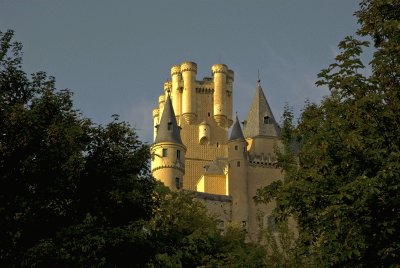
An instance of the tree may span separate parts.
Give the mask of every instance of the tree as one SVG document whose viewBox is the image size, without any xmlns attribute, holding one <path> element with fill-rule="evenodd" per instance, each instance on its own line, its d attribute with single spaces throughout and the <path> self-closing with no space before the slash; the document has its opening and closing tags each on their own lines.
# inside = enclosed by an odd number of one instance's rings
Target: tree
<svg viewBox="0 0 400 268">
<path fill-rule="evenodd" d="M 360 10 L 356 13 L 361 27 L 357 32 L 359 39 L 369 38 L 373 40 L 374 50 L 372 61 L 370 62 L 371 72 L 369 76 L 363 75 L 365 67 L 361 59 L 364 48 L 368 46 L 369 42 L 359 40 L 354 37 L 347 37 L 338 45 L 341 51 L 332 65 L 321 71 L 317 85 L 329 87 L 330 93 L 320 104 L 307 103 L 300 117 L 297 125 L 293 126 L 291 113 L 287 110 L 284 131 L 285 152 L 279 154 L 279 161 L 285 173 L 284 180 L 260 190 L 256 199 L 260 202 L 267 202 L 275 197 L 277 201 L 276 213 L 282 220 L 291 214 L 297 219 L 299 231 L 298 253 L 306 258 L 311 258 L 321 266 L 355 267 L 353 266 L 392 267 L 400 264 L 400 200 L 399 196 L 400 180 L 400 83 L 400 2 L 396 0 L 365 0 L 360 2 Z M 295 153 L 292 145 L 295 141 L 300 149 Z"/>
<path fill-rule="evenodd" d="M 112 266 L 122 262 L 128 257 L 127 251 L 143 249 L 141 239 L 143 222 L 151 218 L 153 207 L 153 191 L 155 184 L 148 167 L 149 151 L 148 146 L 139 141 L 137 135 L 126 123 L 119 122 L 117 117 L 105 127 L 97 126 L 74 110 L 71 97 L 72 93 L 67 90 L 57 91 L 55 87 L 55 79 L 42 72 L 34 73 L 30 79 L 22 70 L 21 43 L 12 42 L 13 31 L 0 33 L 0 175 L 0 265 L 6 267 L 33 266 Z"/>
<path fill-rule="evenodd" d="M 203 204 L 195 200 L 192 193 L 183 191 L 179 192 L 172 192 L 165 188 L 157 191 L 157 198 L 160 204 L 156 209 L 154 216 L 149 222 L 147 229 L 150 241 L 154 241 L 154 245 L 155 251 L 152 259 L 149 263 L 149 267 L 262 267 L 266 265 L 265 251 L 258 245 L 250 243 L 245 243 L 245 233 L 242 227 L 236 226 L 230 226 L 223 232 L 217 228 L 217 218 L 207 216 L 207 210 Z"/>
</svg>

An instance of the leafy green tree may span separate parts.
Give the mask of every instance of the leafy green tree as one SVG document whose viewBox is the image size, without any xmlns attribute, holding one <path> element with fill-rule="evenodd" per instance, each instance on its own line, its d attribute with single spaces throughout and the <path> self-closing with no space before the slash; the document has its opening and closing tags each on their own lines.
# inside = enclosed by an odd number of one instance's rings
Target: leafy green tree
<svg viewBox="0 0 400 268">
<path fill-rule="evenodd" d="M 335 62 L 321 72 L 317 84 L 327 86 L 332 93 L 319 104 L 307 103 L 297 125 L 293 128 L 291 112 L 286 113 L 286 142 L 285 152 L 280 154 L 280 162 L 285 172 L 284 182 L 276 183 L 260 191 L 257 200 L 265 203 L 276 197 L 278 205 L 275 213 L 283 219 L 292 214 L 297 219 L 299 231 L 298 253 L 307 258 L 312 258 L 321 266 L 356 267 L 397 267 L 400 263 L 400 134 L 400 2 L 396 0 L 363 0 L 360 4 L 360 10 L 356 13 L 361 27 L 357 33 L 360 38 L 372 39 L 374 46 L 373 57 L 370 63 L 371 73 L 368 77 L 361 57 L 363 50 L 370 43 L 348 36 L 338 45 L 341 51 Z M 295 141 L 299 146 L 299 151 L 295 153 L 291 145 Z"/>
<path fill-rule="evenodd" d="M 118 122 L 117 117 L 105 127 L 93 125 L 90 120 L 82 117 L 73 107 L 70 90 L 56 91 L 55 80 L 42 72 L 34 73 L 30 79 L 22 69 L 21 44 L 12 41 L 13 31 L 0 33 L 0 217 L 0 263 L 2 267 L 39 266 L 61 267 L 66 266 L 118 266 L 128 259 L 132 259 L 131 251 L 143 252 L 147 248 L 142 238 L 143 234 L 142 230 L 143 222 L 151 218 L 153 207 L 153 191 L 155 184 L 148 168 L 149 151 L 148 146 L 140 142 L 134 131 L 125 123 Z M 146 260 L 148 252 L 137 259 L 138 265 Z"/>
<path fill-rule="evenodd" d="M 195 200 L 193 194 L 189 192 L 172 192 L 166 189 L 157 190 L 157 198 L 160 204 L 156 209 L 154 216 L 149 222 L 147 230 L 149 236 L 149 240 L 154 241 L 155 252 L 152 260 L 149 264 L 150 267 L 265 267 L 266 263 L 265 253 L 262 247 L 258 245 L 245 242 L 245 233 L 242 227 L 229 226 L 225 232 L 221 232 L 217 227 L 217 219 L 212 217 L 207 216 L 207 210 L 203 204 Z"/>
</svg>

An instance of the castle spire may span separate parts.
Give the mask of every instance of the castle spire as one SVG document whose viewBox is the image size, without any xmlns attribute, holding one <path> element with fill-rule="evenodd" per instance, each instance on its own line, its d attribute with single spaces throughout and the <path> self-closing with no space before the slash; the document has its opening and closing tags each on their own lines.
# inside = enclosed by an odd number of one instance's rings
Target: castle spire
<svg viewBox="0 0 400 268">
<path fill-rule="evenodd" d="M 244 136 L 247 138 L 252 138 L 258 136 L 279 136 L 280 132 L 280 128 L 273 115 L 264 93 L 260 84 L 260 80 L 259 79 L 256 88 L 256 92 L 251 106 L 247 117 L 247 121 L 245 121 L 243 131 L 244 129 Z"/>
<path fill-rule="evenodd" d="M 170 97 L 170 95 L 168 92 L 164 107 L 164 109 L 161 118 L 160 123 L 157 127 L 157 134 L 154 143 L 171 142 L 179 144 L 183 144 L 181 139 L 180 132 L 180 128 L 177 124 L 174 111 Z"/>
<path fill-rule="evenodd" d="M 229 141 L 239 139 L 245 139 L 239 122 L 237 114 L 236 113 L 236 117 L 232 128 L 231 133 L 229 140 Z"/>
</svg>

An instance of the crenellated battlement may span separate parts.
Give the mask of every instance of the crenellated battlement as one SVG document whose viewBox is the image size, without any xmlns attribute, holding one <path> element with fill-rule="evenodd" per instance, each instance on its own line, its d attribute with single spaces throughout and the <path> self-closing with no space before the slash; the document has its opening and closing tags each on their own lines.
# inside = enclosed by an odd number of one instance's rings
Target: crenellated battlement
<svg viewBox="0 0 400 268">
<path fill-rule="evenodd" d="M 171 68 L 171 76 L 178 75 L 180 75 L 181 71 L 181 66 L 179 65 L 173 65 Z"/>
<path fill-rule="evenodd" d="M 172 89 L 172 82 L 170 81 L 165 81 L 164 84 L 164 91 L 171 91 Z"/>
<path fill-rule="evenodd" d="M 197 73 L 197 64 L 193 62 L 187 61 L 182 63 L 181 63 L 180 67 L 180 71 L 181 73 L 189 71 L 196 73 Z"/>
<path fill-rule="evenodd" d="M 218 73 L 222 73 L 227 74 L 228 70 L 228 69 L 227 65 L 223 64 L 214 64 L 211 69 L 213 74 Z"/>
</svg>

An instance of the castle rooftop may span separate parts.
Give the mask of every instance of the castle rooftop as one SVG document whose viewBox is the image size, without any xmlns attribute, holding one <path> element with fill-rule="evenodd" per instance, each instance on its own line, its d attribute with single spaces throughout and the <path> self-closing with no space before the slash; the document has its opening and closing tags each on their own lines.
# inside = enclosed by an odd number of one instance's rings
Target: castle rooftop
<svg viewBox="0 0 400 268">
<path fill-rule="evenodd" d="M 255 95 L 250 109 L 248 114 L 247 119 L 244 124 L 244 136 L 247 138 L 253 138 L 259 136 L 273 136 L 278 137 L 280 134 L 280 128 L 274 117 L 270 107 L 265 96 L 262 88 L 259 81 L 258 82 Z"/>
<path fill-rule="evenodd" d="M 175 115 L 171 100 L 168 94 L 165 102 L 164 109 L 161 118 L 160 123 L 157 127 L 157 134 L 154 143 L 171 142 L 179 144 L 183 144 L 181 139 L 180 132 L 180 128 L 176 121 Z"/>
</svg>

